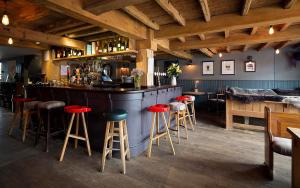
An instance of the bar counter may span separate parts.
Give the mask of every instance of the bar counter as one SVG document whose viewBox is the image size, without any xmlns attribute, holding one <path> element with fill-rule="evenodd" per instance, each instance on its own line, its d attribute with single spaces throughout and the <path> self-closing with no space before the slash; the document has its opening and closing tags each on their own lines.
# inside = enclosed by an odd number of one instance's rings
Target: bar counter
<svg viewBox="0 0 300 188">
<path fill-rule="evenodd" d="M 127 88 L 109 88 L 87 87 L 65 87 L 43 86 L 31 86 L 27 87 L 28 96 L 44 101 L 55 100 L 65 101 L 67 105 L 82 105 L 92 107 L 92 112 L 88 113 L 87 116 L 88 131 L 92 149 L 96 151 L 102 151 L 106 122 L 103 116 L 103 113 L 116 109 L 123 109 L 128 112 L 127 125 L 131 154 L 133 157 L 137 156 L 146 150 L 149 138 L 151 123 L 151 113 L 147 112 L 147 107 L 152 105 L 161 103 L 166 104 L 173 100 L 176 96 L 180 96 L 182 93 L 182 86 L 175 86 L 165 85 L 158 87 L 142 87 L 141 89 Z"/>
</svg>

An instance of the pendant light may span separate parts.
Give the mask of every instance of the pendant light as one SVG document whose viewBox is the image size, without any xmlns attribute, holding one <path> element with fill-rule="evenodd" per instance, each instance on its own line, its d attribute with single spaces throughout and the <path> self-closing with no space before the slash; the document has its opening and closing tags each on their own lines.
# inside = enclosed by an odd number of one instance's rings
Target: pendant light
<svg viewBox="0 0 300 188">
<path fill-rule="evenodd" d="M 275 52 L 277 55 L 281 52 L 280 51 L 279 49 L 276 49 Z"/>
<path fill-rule="evenodd" d="M 272 35 L 274 34 L 274 30 L 273 26 L 270 26 L 269 30 L 269 34 Z"/>
<path fill-rule="evenodd" d="M 8 44 L 12 45 L 13 43 L 13 39 L 10 37 L 8 40 Z"/>
<path fill-rule="evenodd" d="M 3 1 L 5 2 L 5 9 L 4 13 L 2 17 L 2 24 L 6 26 L 9 25 L 10 21 L 9 22 L 9 18 L 7 14 L 7 0 Z"/>
<path fill-rule="evenodd" d="M 223 55 L 222 53 L 219 53 L 219 54 L 220 59 Z"/>
</svg>

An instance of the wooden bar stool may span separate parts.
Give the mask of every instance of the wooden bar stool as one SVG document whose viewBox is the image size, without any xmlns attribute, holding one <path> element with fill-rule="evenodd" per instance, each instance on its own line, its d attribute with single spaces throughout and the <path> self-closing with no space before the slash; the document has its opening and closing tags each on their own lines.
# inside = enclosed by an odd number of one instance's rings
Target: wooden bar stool
<svg viewBox="0 0 300 188">
<path fill-rule="evenodd" d="M 150 132 L 150 140 L 149 142 L 147 155 L 150 159 L 151 155 L 153 139 L 154 141 L 156 140 L 158 147 L 159 145 L 159 139 L 164 136 L 168 137 L 173 154 L 174 155 L 175 155 L 175 151 L 173 145 L 166 119 L 164 113 L 169 111 L 169 106 L 164 104 L 159 104 L 151 106 L 146 109 L 150 112 L 152 112 L 152 124 Z M 165 129 L 166 130 L 161 131 L 159 125 L 159 114 L 161 114 L 163 121 L 163 125 Z M 156 134 L 154 137 L 154 132 L 156 126 Z"/>
<path fill-rule="evenodd" d="M 68 141 L 70 137 L 75 139 L 75 148 L 77 148 L 78 140 L 82 140 L 86 142 L 86 146 L 88 151 L 88 155 L 91 156 L 91 152 L 88 134 L 86 122 L 84 113 L 90 112 L 91 110 L 91 108 L 82 106 L 78 106 L 74 105 L 75 106 L 66 106 L 65 105 L 64 110 L 66 113 L 70 113 L 72 114 L 71 118 L 66 135 L 60 157 L 59 162 L 63 161 L 64 156 Z M 80 115 L 81 115 L 84 132 L 84 137 L 82 137 L 78 135 L 79 125 L 79 119 Z M 72 129 L 75 116 L 76 114 L 76 127 L 75 134 L 70 134 Z"/>
<path fill-rule="evenodd" d="M 191 114 L 188 107 L 190 98 L 185 96 L 179 96 L 174 99 L 185 104 L 186 106 L 186 115 L 189 119 L 189 123 L 191 127 L 192 130 L 194 130 L 194 124 L 191 117 Z"/>
<path fill-rule="evenodd" d="M 124 174 L 126 173 L 125 158 L 130 161 L 130 150 L 129 146 L 128 137 L 127 127 L 126 120 L 128 115 L 126 111 L 124 110 L 120 110 L 120 109 L 109 113 L 105 113 L 104 115 L 107 121 L 106 128 L 104 143 L 102 155 L 102 160 L 100 168 L 102 173 L 104 170 L 106 158 L 108 154 L 111 159 L 112 155 L 112 151 L 115 150 L 120 150 L 121 157 L 122 163 L 122 173 Z M 115 137 L 119 137 L 120 147 L 120 149 L 113 148 L 114 138 Z M 118 128 L 115 127 L 115 123 L 118 123 Z"/>
<path fill-rule="evenodd" d="M 184 95 L 189 98 L 187 102 L 188 106 L 189 104 L 191 108 L 191 114 L 190 114 L 192 118 L 194 125 L 196 125 L 196 119 L 195 104 L 195 96 L 191 95 Z"/>
<path fill-rule="evenodd" d="M 9 130 L 9 135 L 11 135 L 14 127 L 17 125 L 16 122 L 17 118 L 20 118 L 20 125 L 21 125 L 23 130 L 22 135 L 22 141 L 25 142 L 26 137 L 26 133 L 31 117 L 32 114 L 37 112 L 37 105 L 41 102 L 39 101 L 33 101 L 33 99 L 29 98 L 13 98 L 13 102 L 15 103 L 15 112 Z M 24 118 L 24 122 L 23 120 Z M 23 123 L 23 127 L 22 125 Z"/>
<path fill-rule="evenodd" d="M 183 126 L 185 129 L 186 139 L 188 139 L 188 135 L 186 121 L 187 116 L 186 115 L 186 107 L 184 103 L 178 102 L 173 102 L 169 104 L 170 108 L 169 118 L 168 125 L 168 126 L 171 131 L 175 131 L 177 132 L 178 144 L 180 143 L 180 126 Z M 171 125 L 171 119 L 173 115 L 175 118 L 175 128 L 172 128 Z"/>
</svg>

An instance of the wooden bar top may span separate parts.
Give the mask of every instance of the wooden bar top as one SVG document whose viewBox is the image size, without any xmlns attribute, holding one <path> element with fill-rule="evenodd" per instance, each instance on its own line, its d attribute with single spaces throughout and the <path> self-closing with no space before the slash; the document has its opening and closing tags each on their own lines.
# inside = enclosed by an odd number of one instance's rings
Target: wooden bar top
<svg viewBox="0 0 300 188">
<path fill-rule="evenodd" d="M 287 129 L 290 134 L 291 132 L 291 135 L 295 138 L 300 139 L 300 129 L 298 128 L 294 128 L 288 127 Z"/>
</svg>

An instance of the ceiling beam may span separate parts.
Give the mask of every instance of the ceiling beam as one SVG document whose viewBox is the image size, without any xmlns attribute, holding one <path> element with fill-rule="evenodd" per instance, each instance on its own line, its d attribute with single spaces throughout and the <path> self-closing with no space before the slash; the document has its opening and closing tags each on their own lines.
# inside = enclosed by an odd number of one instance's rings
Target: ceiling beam
<svg viewBox="0 0 300 188">
<path fill-rule="evenodd" d="M 86 45 L 86 43 L 81 41 L 76 40 L 67 38 L 68 37 L 61 37 L 56 35 L 50 34 L 46 34 L 42 32 L 35 31 L 23 28 L 15 27 L 8 27 L 6 28 L 0 27 L 0 31 L 1 35 L 8 37 L 11 37 L 15 39 L 18 39 L 27 41 L 38 42 L 50 45 L 61 46 L 69 47 L 84 50 Z"/>
<path fill-rule="evenodd" d="M 31 48 L 39 50 L 45 50 L 49 49 L 49 46 L 48 45 L 40 44 L 38 45 L 34 42 L 27 41 L 15 39 L 13 39 L 13 44 L 11 45 L 8 44 L 8 40 L 7 36 L 0 36 L 0 45 L 9 46 L 24 48 Z"/>
<path fill-rule="evenodd" d="M 209 10 L 208 1 L 206 0 L 199 0 L 199 2 L 201 6 L 204 17 L 206 22 L 209 22 L 211 19 L 210 8 Z"/>
<path fill-rule="evenodd" d="M 141 11 L 139 10 L 134 6 L 128 6 L 123 9 L 123 10 L 133 17 L 141 22 L 147 26 L 155 30 L 159 30 L 159 25 L 153 21 L 146 15 Z"/>
<path fill-rule="evenodd" d="M 242 52 L 243 51 L 244 52 L 248 50 L 249 46 L 250 45 L 244 45 Z"/>
<path fill-rule="evenodd" d="M 261 32 L 257 35 L 249 35 L 245 33 L 243 34 L 231 34 L 230 38 L 224 39 L 226 38 L 214 38 L 208 39 L 201 41 L 200 40 L 186 41 L 185 43 L 181 43 L 176 41 L 171 41 L 170 46 L 171 50 L 187 50 L 203 48 L 223 47 L 226 46 L 236 46 L 250 44 L 266 43 L 271 42 L 278 42 L 290 40 L 290 41 L 299 40 L 300 40 L 300 27 L 298 26 L 294 26 L 292 27 L 291 27 L 285 31 L 281 32 L 277 32 L 273 35 L 270 35 L 266 32 Z"/>
<path fill-rule="evenodd" d="M 198 35 L 201 40 L 205 40 L 205 35 L 204 34 L 200 34 Z"/>
<path fill-rule="evenodd" d="M 288 9 L 293 8 L 297 1 L 298 0 L 287 0 L 285 4 L 284 8 Z"/>
<path fill-rule="evenodd" d="M 271 43 L 268 42 L 261 45 L 261 46 L 257 48 L 257 51 L 260 51 L 270 46 Z"/>
<path fill-rule="evenodd" d="M 185 37 L 178 37 L 178 40 L 182 42 L 186 42 L 186 41 Z"/>
<path fill-rule="evenodd" d="M 98 34 L 103 33 L 109 31 L 106 29 L 102 29 L 98 28 L 100 29 L 90 31 L 86 31 L 78 33 L 75 33 L 68 35 L 68 38 L 76 38 L 85 37 Z"/>
<path fill-rule="evenodd" d="M 284 41 L 282 42 L 275 47 L 275 49 L 280 49 L 285 47 L 289 45 L 290 41 Z"/>
<path fill-rule="evenodd" d="M 65 0 L 44 0 L 42 1 L 34 0 L 38 3 L 52 10 L 56 11 L 60 13 L 74 18 L 93 25 L 113 31 L 122 35 L 136 39 L 146 39 L 147 27 L 138 21 L 135 20 L 121 11 L 115 10 L 104 13 L 98 16 L 90 12 L 83 9 L 82 6 L 81 0 L 71 0 L 73 1 Z"/>
<path fill-rule="evenodd" d="M 217 54 L 219 52 L 214 48 L 209 48 L 209 49 L 212 53 Z"/>
<path fill-rule="evenodd" d="M 85 26 L 81 26 L 66 30 L 58 32 L 53 33 L 57 35 L 62 35 L 69 34 L 77 32 L 84 30 L 91 29 L 89 28 L 93 28 L 96 26 L 92 25 L 83 25 Z"/>
<path fill-rule="evenodd" d="M 293 9 L 287 10 L 281 8 L 276 6 L 258 8 L 254 9 L 248 13 L 248 16 L 242 16 L 235 14 L 226 14 L 218 16 L 214 16 L 214 22 L 204 22 L 197 19 L 191 20 L 187 22 L 185 27 L 181 27 L 176 24 L 169 24 L 161 26 L 159 31 L 155 31 L 155 38 L 161 39 L 166 38 L 174 38 L 184 36 L 190 36 L 197 35 L 200 33 L 207 33 L 222 32 L 226 29 L 235 30 L 256 27 L 269 25 L 273 25 L 300 21 L 300 3 L 296 3 Z"/>
<path fill-rule="evenodd" d="M 209 57 L 212 57 L 214 54 L 207 48 L 200 48 L 199 50 L 205 55 Z"/>
<path fill-rule="evenodd" d="M 284 23 L 286 24 L 282 24 L 279 30 L 279 31 L 283 31 L 287 29 L 291 24 L 292 23 Z"/>
<path fill-rule="evenodd" d="M 250 9 L 251 5 L 251 4 L 253 0 L 244 0 L 244 4 L 242 12 L 242 15 L 245 16 L 247 15 Z"/>
<path fill-rule="evenodd" d="M 157 49 L 162 51 L 168 54 L 170 54 L 174 56 L 190 60 L 192 60 L 193 57 L 192 54 L 182 51 L 178 51 L 170 50 L 169 41 L 170 40 L 155 40 L 156 46 L 157 44 Z"/>
<path fill-rule="evenodd" d="M 171 3 L 169 0 L 155 0 L 160 7 L 165 10 L 168 14 L 172 16 L 174 20 L 178 22 L 181 26 L 185 26 L 186 25 L 186 21 L 185 20 L 178 11 Z"/>
<path fill-rule="evenodd" d="M 227 46 L 226 48 L 226 52 L 229 53 L 231 52 L 231 50 L 230 46 Z"/>
<path fill-rule="evenodd" d="M 257 33 L 258 27 L 253 27 L 251 30 L 250 35 L 255 35 Z"/>
<path fill-rule="evenodd" d="M 53 33 L 72 28 L 85 25 L 85 23 L 68 19 L 69 20 L 63 20 L 59 22 L 57 22 L 53 24 L 47 25 L 47 27 L 43 28 L 42 31 L 49 33 Z"/>
<path fill-rule="evenodd" d="M 224 32 L 224 37 L 227 38 L 228 38 L 230 33 L 228 29 L 227 28 Z"/>
<path fill-rule="evenodd" d="M 121 9 L 127 6 L 134 5 L 146 2 L 148 0 L 100 0 L 102 1 L 96 0 L 92 0 L 88 2 L 88 3 L 84 5 L 84 9 L 89 11 L 97 15 L 113 10 Z"/>
</svg>

